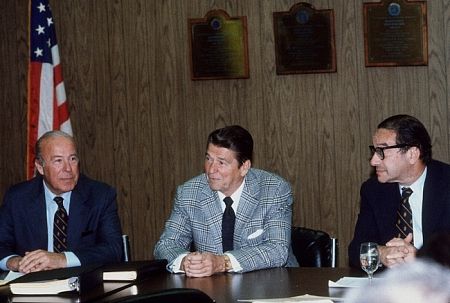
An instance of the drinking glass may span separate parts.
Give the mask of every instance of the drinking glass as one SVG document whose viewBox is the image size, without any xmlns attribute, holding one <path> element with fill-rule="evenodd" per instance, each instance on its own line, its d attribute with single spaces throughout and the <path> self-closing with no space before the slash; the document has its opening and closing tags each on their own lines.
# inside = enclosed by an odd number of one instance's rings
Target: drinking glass
<svg viewBox="0 0 450 303">
<path fill-rule="evenodd" d="M 371 281 L 373 277 L 373 273 L 378 269 L 380 262 L 380 258 L 377 246 L 377 244 L 373 242 L 366 242 L 361 244 L 360 249 L 360 258 L 361 268 L 368 274 L 368 278 L 370 282 Z"/>
</svg>

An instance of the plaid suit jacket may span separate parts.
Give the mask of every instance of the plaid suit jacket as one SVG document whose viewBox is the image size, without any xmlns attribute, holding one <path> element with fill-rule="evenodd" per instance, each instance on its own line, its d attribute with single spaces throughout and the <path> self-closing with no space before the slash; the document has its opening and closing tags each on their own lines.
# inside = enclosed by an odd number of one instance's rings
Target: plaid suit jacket
<svg viewBox="0 0 450 303">
<path fill-rule="evenodd" d="M 292 211 L 293 198 L 290 186 L 285 180 L 274 174 L 265 171 L 251 168 L 246 176 L 245 184 L 236 213 L 236 218 L 234 238 L 234 250 L 229 252 L 236 258 L 245 272 L 265 268 L 278 267 L 287 265 L 289 256 L 289 263 L 295 264 L 295 258 L 290 252 L 290 246 Z M 170 265 L 180 254 L 189 252 L 192 242 L 197 251 L 223 255 L 222 246 L 221 227 L 223 214 L 217 192 L 210 189 L 205 173 L 188 181 L 177 188 L 173 209 L 160 239 L 156 244 L 154 254 L 156 258 L 167 259 Z"/>
</svg>

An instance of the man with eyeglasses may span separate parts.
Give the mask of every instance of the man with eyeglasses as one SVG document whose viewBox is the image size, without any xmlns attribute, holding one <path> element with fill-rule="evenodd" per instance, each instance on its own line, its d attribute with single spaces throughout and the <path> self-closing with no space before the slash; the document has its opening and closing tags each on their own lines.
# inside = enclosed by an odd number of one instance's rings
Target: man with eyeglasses
<svg viewBox="0 0 450 303">
<path fill-rule="evenodd" d="M 61 131 L 51 131 L 42 135 L 36 144 L 36 158 L 35 163 L 38 173 L 34 178 L 11 187 L 6 193 L 0 209 L 0 269 L 26 273 L 44 270 L 92 264 L 102 264 L 122 261 L 122 235 L 120 221 L 118 216 L 115 190 L 108 185 L 90 179 L 79 172 L 79 160 L 74 139 L 69 135 Z"/>
<path fill-rule="evenodd" d="M 430 136 L 422 123 L 417 119 L 408 115 L 394 115 L 380 123 L 373 137 L 373 144 L 369 147 L 372 154 L 369 164 L 375 168 L 375 175 L 362 184 L 360 192 L 361 196 L 360 211 L 355 228 L 353 239 L 348 248 L 350 266 L 360 267 L 359 254 L 360 244 L 364 242 L 377 242 L 381 263 L 389 267 L 415 259 L 417 249 L 435 233 L 445 231 L 450 231 L 450 165 L 432 159 L 432 149 Z M 404 218 L 408 218 L 405 223 L 401 222 Z"/>
</svg>

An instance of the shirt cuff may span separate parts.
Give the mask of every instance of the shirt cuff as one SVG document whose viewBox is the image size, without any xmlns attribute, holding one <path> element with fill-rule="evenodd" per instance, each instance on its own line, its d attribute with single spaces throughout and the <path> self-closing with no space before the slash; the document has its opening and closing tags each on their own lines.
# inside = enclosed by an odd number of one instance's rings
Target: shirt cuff
<svg viewBox="0 0 450 303">
<path fill-rule="evenodd" d="M 11 258 L 19 255 L 11 255 L 6 257 L 1 260 L 0 261 L 0 269 L 4 271 L 9 271 L 9 269 L 7 267 L 7 261 Z"/>
<path fill-rule="evenodd" d="M 178 256 L 172 263 L 168 264 L 167 268 L 170 272 L 175 273 L 184 273 L 184 271 L 180 269 L 181 263 L 184 257 L 188 255 L 189 254 L 185 253 Z"/>
<path fill-rule="evenodd" d="M 67 265 L 66 266 L 66 267 L 70 267 L 81 266 L 81 263 L 76 255 L 72 252 L 63 252 L 66 258 Z"/>
<path fill-rule="evenodd" d="M 224 253 L 229 257 L 232 267 L 232 269 L 227 272 L 236 272 L 236 273 L 244 271 L 240 264 L 237 260 L 233 255 L 229 253 Z"/>
</svg>

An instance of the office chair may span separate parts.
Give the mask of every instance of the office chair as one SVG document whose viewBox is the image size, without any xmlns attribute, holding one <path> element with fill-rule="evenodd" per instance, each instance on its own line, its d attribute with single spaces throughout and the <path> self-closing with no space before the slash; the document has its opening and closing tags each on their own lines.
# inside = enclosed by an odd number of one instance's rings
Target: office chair
<svg viewBox="0 0 450 303">
<path fill-rule="evenodd" d="M 126 262 L 131 261 L 131 255 L 130 244 L 128 235 L 124 234 L 122 236 L 123 251 L 124 257 L 123 261 Z"/>
<path fill-rule="evenodd" d="M 157 292 L 145 294 L 140 294 L 117 299 L 112 301 L 111 303 L 212 303 L 216 302 L 206 294 L 198 289 L 186 288 L 171 288 L 173 289 L 168 289 Z"/>
<path fill-rule="evenodd" d="M 291 236 L 291 243 L 294 254 L 301 268 L 302 267 L 337 267 L 337 262 L 338 242 L 336 238 L 332 238 L 325 232 L 319 230 L 315 230 L 303 227 L 292 227 Z"/>
</svg>

